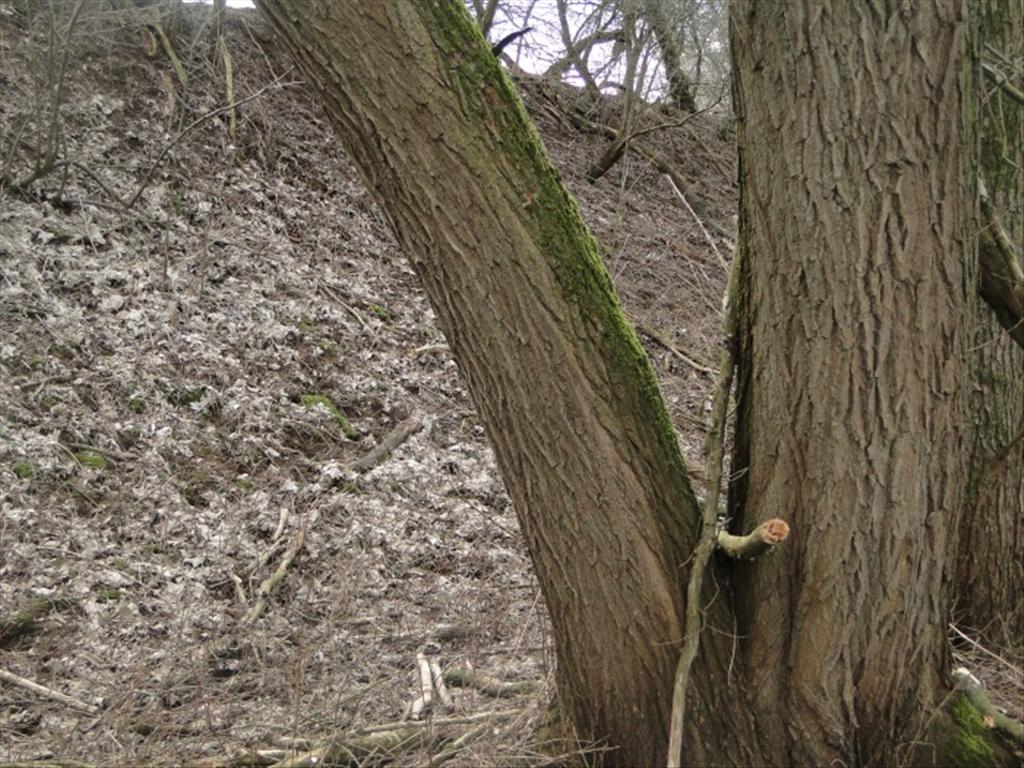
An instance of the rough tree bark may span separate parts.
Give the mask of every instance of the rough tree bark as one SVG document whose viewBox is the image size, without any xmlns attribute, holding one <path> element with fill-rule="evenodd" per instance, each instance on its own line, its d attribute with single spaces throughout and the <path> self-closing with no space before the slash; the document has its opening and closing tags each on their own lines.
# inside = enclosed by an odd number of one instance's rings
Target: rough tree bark
<svg viewBox="0 0 1024 768">
<path fill-rule="evenodd" d="M 972 443 L 968 500 L 961 525 L 955 595 L 957 620 L 992 643 L 1019 645 L 1024 637 L 1024 571 L 1024 376 L 1024 351 L 1003 328 L 987 304 L 977 302 L 971 347 L 973 351 L 969 433 Z M 1024 143 L 1020 139 L 1024 121 L 1024 108 L 979 74 L 974 77 L 975 112 L 980 143 L 979 165 L 990 202 L 983 208 L 994 212 L 1015 244 L 1024 242 L 1024 226 L 1021 195 L 1024 190 Z M 977 22 L 981 55 L 986 57 L 985 46 L 1012 60 L 1024 53 L 1024 5 L 996 0 L 978 0 L 969 7 Z M 981 231 L 982 247 L 990 233 Z M 983 215 L 982 228 L 988 223 Z"/>
<path fill-rule="evenodd" d="M 944 573 L 966 487 L 968 452 L 963 427 L 967 416 L 968 358 L 974 189 L 970 153 L 964 151 L 967 27 L 961 3 L 951 0 L 918 3 L 737 0 L 730 18 L 741 181 L 741 242 L 747 255 L 742 317 L 740 401 L 733 472 L 742 474 L 730 502 L 742 530 L 770 517 L 783 516 L 794 526 L 786 555 L 736 567 L 737 609 L 742 650 L 757 696 L 755 711 L 773 763 L 800 765 L 901 765 L 914 741 L 926 741 L 925 723 L 943 698 L 948 594 Z"/>
<path fill-rule="evenodd" d="M 605 765 L 657 765 L 665 762 L 673 674 L 682 638 L 682 596 L 699 515 L 649 361 L 620 311 L 611 283 L 576 207 L 561 184 L 512 87 L 460 2 L 339 3 L 334 0 L 260 0 L 259 6 L 290 51 L 382 209 L 421 280 L 489 436 L 521 524 L 552 619 L 559 663 L 559 698 L 582 740 L 615 747 L 602 758 Z M 730 644 L 707 644 L 695 669 L 697 681 L 688 717 L 688 763 L 754 765 L 762 759 L 742 686 L 727 687 Z M 732 624 L 722 598 L 708 608 L 708 620 L 723 628 Z"/>
</svg>

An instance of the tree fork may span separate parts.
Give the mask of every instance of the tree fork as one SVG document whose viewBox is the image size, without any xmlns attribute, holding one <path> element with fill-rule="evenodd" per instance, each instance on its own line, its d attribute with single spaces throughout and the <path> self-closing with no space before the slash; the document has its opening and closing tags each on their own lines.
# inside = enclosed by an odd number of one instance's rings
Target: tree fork
<svg viewBox="0 0 1024 768">
<path fill-rule="evenodd" d="M 380 206 L 420 278 L 488 434 L 519 519 L 551 615 L 559 661 L 559 698 L 582 740 L 614 747 L 603 755 L 604 765 L 652 765 L 665 763 L 673 671 L 683 632 L 683 581 L 696 540 L 699 511 L 649 360 L 621 309 L 594 242 L 546 154 L 512 86 L 461 2 L 339 3 L 330 0 L 261 0 L 258 5 L 291 53 Z M 725 678 L 731 644 L 710 638 L 695 668 L 688 764 L 759 764 L 763 754 L 742 692 L 715 683 Z M 724 627 L 732 623 L 725 600 L 708 605 L 709 620 Z"/>
</svg>

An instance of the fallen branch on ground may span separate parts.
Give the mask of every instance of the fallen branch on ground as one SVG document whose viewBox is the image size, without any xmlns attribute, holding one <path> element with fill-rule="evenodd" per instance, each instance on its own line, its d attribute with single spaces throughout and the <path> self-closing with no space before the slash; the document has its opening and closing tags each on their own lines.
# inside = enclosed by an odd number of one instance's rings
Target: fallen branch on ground
<svg viewBox="0 0 1024 768">
<path fill-rule="evenodd" d="M 432 710 L 434 687 L 430 665 L 422 651 L 416 654 L 416 659 L 420 690 L 420 696 L 411 704 L 410 717 L 415 720 L 421 719 L 424 713 Z"/>
<path fill-rule="evenodd" d="M 453 707 L 454 703 L 445 683 L 440 665 L 435 660 L 429 663 L 433 685 L 443 705 L 447 708 Z"/>
<path fill-rule="evenodd" d="M 494 710 L 468 715 L 443 718 L 434 718 L 428 721 L 400 721 L 364 727 L 357 729 L 356 734 L 372 734 L 391 731 L 402 728 L 412 727 L 423 728 L 428 727 L 435 728 L 474 723 L 485 720 L 505 718 L 518 714 L 521 710 L 513 709 Z"/>
<path fill-rule="evenodd" d="M 26 678 L 19 676 L 6 670 L 0 669 L 0 680 L 58 702 L 89 715 L 98 715 L 101 710 L 96 706 L 42 685 Z"/>
<path fill-rule="evenodd" d="M 635 327 L 641 333 L 654 341 L 680 359 L 689 366 L 698 371 L 713 376 L 716 372 L 709 367 L 702 364 L 685 354 L 662 334 L 642 324 L 637 323 Z"/>
<path fill-rule="evenodd" d="M 286 551 L 274 573 L 262 582 L 257 592 L 254 604 L 242 620 L 242 624 L 250 624 L 254 622 L 261 616 L 274 592 L 285 579 L 288 569 L 298 552 L 303 547 L 305 536 L 305 525 L 303 524 L 300 528 L 290 546 Z"/>
<path fill-rule="evenodd" d="M 423 422 L 419 416 L 415 415 L 402 422 L 384 437 L 375 447 L 362 457 L 352 462 L 348 468 L 360 473 L 368 471 L 383 461 L 391 452 L 423 427 Z"/>
<path fill-rule="evenodd" d="M 225 756 L 207 759 L 191 764 L 196 768 L 253 768 L 277 765 L 295 754 L 294 750 L 290 751 L 285 749 L 243 749 Z M 1 764 L 0 768 L 5 768 Z"/>
<path fill-rule="evenodd" d="M 715 254 L 721 266 L 728 272 L 729 270 L 729 264 L 722 255 L 717 246 L 698 215 L 676 184 L 672 177 L 666 174 L 665 177 L 672 189 L 683 205 L 694 219 L 711 248 Z"/>
<path fill-rule="evenodd" d="M 442 718 L 413 722 L 394 722 L 361 728 L 352 733 L 339 736 L 326 743 L 311 748 L 308 740 L 279 737 L 277 741 L 286 743 L 286 748 L 241 750 L 222 757 L 215 757 L 196 763 L 197 768 L 247 768 L 251 766 L 270 766 L 274 768 L 312 768 L 316 766 L 361 766 L 371 756 L 385 757 L 399 751 L 406 751 L 436 744 L 448 745 L 436 757 L 447 760 L 474 738 L 484 732 L 494 721 L 521 714 L 518 709 L 488 711 L 460 717 Z M 451 742 L 452 734 L 442 732 L 454 725 L 474 724 L 473 728 Z M 295 746 L 301 746 L 303 751 L 297 754 Z"/>
<path fill-rule="evenodd" d="M 528 693 L 535 690 L 537 684 L 533 681 L 505 682 L 497 680 L 481 674 L 471 669 L 462 668 L 445 671 L 444 679 L 447 684 L 453 687 L 472 688 L 487 696 L 495 698 L 506 698 Z"/>
</svg>

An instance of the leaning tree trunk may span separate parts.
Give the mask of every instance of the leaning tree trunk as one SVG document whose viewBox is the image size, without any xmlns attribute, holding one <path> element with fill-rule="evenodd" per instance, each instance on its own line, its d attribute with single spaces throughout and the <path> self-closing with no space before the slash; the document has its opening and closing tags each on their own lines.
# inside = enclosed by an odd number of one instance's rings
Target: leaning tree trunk
<svg viewBox="0 0 1024 768">
<path fill-rule="evenodd" d="M 968 455 L 963 429 L 967 413 L 970 263 L 974 187 L 970 153 L 963 151 L 966 89 L 966 23 L 957 0 L 917 3 L 738 0 L 733 7 L 731 35 L 741 172 L 741 238 L 748 257 L 744 279 L 741 384 L 734 473 L 743 473 L 730 502 L 742 527 L 779 515 L 791 520 L 793 535 L 787 553 L 737 569 L 739 634 L 757 698 L 755 709 L 774 763 L 802 765 L 900 765 L 943 696 L 948 599 L 945 572 L 966 484 Z"/>
<path fill-rule="evenodd" d="M 631 328 L 625 323 L 609 279 L 574 202 L 565 191 L 507 78 L 460 2 L 337 2 L 333 0 L 262 0 L 258 4 L 292 54 L 419 275 L 493 445 L 507 487 L 515 505 L 552 619 L 558 656 L 560 700 L 582 739 L 614 747 L 603 759 L 606 765 L 656 765 L 665 760 L 673 672 L 682 636 L 682 583 L 700 515 L 650 365 Z M 750 764 L 761 759 L 742 695 L 709 681 L 726 679 L 728 644 L 719 644 L 701 656 L 700 685 L 693 698 L 688 760 L 694 764 Z M 721 599 L 709 611 L 720 627 L 731 624 Z"/>
<path fill-rule="evenodd" d="M 1003 645 L 1023 642 L 1024 634 L 1024 571 L 1024 394 L 1024 351 L 1003 328 L 988 305 L 978 302 L 971 346 L 973 350 L 970 435 L 972 444 L 968 501 L 961 526 L 955 595 L 957 620 L 989 642 Z M 1024 123 L 1024 107 L 979 73 L 975 78 L 976 113 L 980 138 L 980 168 L 992 209 L 1014 243 L 1024 242 L 1024 226 L 1021 195 L 1024 191 L 1024 142 L 1020 141 Z M 1001 0 L 975 0 L 970 11 L 977 16 L 980 44 L 990 49 L 981 53 L 986 60 L 991 51 L 1017 61 L 1024 52 L 1024 8 L 1020 3 Z"/>
</svg>

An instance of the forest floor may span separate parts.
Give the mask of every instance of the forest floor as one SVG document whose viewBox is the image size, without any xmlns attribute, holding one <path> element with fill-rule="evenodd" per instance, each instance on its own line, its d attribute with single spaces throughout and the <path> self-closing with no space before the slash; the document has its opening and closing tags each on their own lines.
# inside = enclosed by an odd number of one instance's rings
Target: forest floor
<svg viewBox="0 0 1024 768">
<path fill-rule="evenodd" d="M 73 759 L 104 765 L 176 765 L 305 740 L 319 742 L 399 719 L 417 694 L 416 653 L 422 651 L 448 669 L 470 667 L 493 680 L 533 684 L 505 699 L 466 687 L 436 719 L 494 714 L 462 751 L 446 756 L 450 765 L 544 764 L 535 737 L 553 695 L 554 658 L 546 610 L 494 459 L 425 297 L 361 180 L 254 12 L 232 12 L 226 26 L 239 100 L 236 138 L 229 137 L 226 113 L 189 125 L 224 106 L 223 74 L 196 7 L 176 39 L 190 78 L 183 89 L 164 55 L 147 55 L 147 36 L 128 13 L 88 13 L 75 28 L 61 107 L 62 156 L 74 161 L 19 194 L 0 192 L 0 544 L 0 668 L 80 700 L 78 707 L 5 683 L 0 691 L 0 760 Z M 705 206 L 703 227 L 656 168 L 631 152 L 594 185 L 584 176 L 608 140 L 566 118 L 583 113 L 596 124 L 615 120 L 615 100 L 593 103 L 571 89 L 522 79 L 521 91 L 556 165 L 595 235 L 628 315 L 636 324 L 655 366 L 687 461 L 702 479 L 700 447 L 710 402 L 717 333 L 730 243 L 716 231 L 734 229 L 735 161 L 730 120 L 714 111 L 644 139 L 673 164 Z M 47 136 L 55 57 L 43 18 L 28 20 L 0 1 L 0 173 L 18 177 Z M 414 425 L 404 441 L 369 470 L 354 464 L 397 428 Z M 260 611 L 254 610 L 262 583 L 280 568 L 286 576 Z M 401 755 L 399 764 L 427 764 L 431 750 L 427 742 Z M 654 115 L 652 123 L 679 122 L 679 115 Z"/>
</svg>

